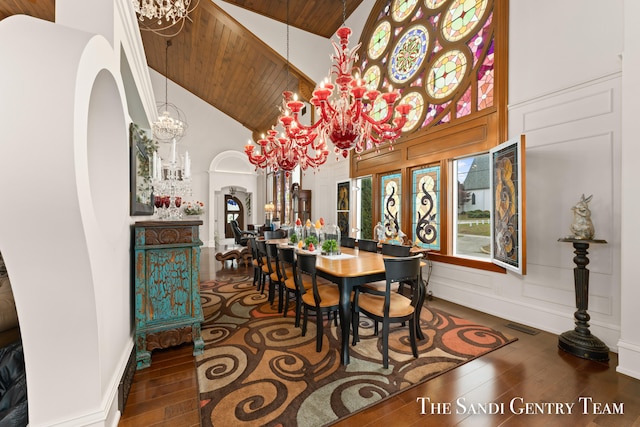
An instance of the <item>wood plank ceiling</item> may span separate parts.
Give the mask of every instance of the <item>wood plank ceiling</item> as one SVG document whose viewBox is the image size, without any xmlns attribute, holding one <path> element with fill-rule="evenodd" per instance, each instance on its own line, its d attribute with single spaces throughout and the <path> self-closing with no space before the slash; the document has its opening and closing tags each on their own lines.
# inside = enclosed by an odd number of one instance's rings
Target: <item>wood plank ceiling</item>
<svg viewBox="0 0 640 427">
<path fill-rule="evenodd" d="M 141 32 L 148 65 L 153 69 L 245 126 L 251 131 L 255 139 L 275 124 L 279 113 L 277 107 L 281 105 L 282 93 L 285 89 L 297 88 L 302 97 L 309 98 L 315 85 L 313 81 L 293 66 L 288 69 L 286 60 L 210 0 L 201 0 L 180 33 L 169 39 L 148 31 Z M 341 0 L 223 0 L 226 2 L 281 22 L 287 23 L 287 4 L 290 25 L 324 37 L 330 38 L 343 22 L 343 4 Z M 1 0 L 0 5 L 0 19 L 15 14 L 25 14 L 54 22 L 55 10 L 55 0 Z M 346 0 L 345 17 L 349 16 L 364 0 Z M 157 102 L 164 102 L 163 92 L 157 96 Z M 167 40 L 171 40 L 171 46 L 167 49 Z"/>
</svg>

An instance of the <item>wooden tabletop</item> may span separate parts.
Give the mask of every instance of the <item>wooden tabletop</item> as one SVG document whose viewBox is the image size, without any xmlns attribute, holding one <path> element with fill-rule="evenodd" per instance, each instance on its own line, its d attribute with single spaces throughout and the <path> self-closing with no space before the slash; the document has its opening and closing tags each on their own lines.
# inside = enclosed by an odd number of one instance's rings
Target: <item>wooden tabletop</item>
<svg viewBox="0 0 640 427">
<path fill-rule="evenodd" d="M 362 251 L 352 248 L 346 248 L 342 247 L 341 252 L 349 257 L 333 257 L 317 256 L 316 266 L 318 270 L 327 272 L 339 277 L 352 277 L 364 275 L 376 274 L 385 272 L 384 258 L 381 254 L 372 252 Z"/>
</svg>

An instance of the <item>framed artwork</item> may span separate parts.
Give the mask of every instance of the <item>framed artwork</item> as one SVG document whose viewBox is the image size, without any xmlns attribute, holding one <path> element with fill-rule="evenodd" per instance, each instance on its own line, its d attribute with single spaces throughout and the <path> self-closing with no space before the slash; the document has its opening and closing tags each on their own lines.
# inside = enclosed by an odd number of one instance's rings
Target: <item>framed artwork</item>
<svg viewBox="0 0 640 427">
<path fill-rule="evenodd" d="M 349 182 L 342 182 L 337 184 L 337 211 L 349 211 Z"/>
<path fill-rule="evenodd" d="M 132 216 L 149 215 L 153 215 L 154 211 L 153 188 L 151 178 L 151 157 L 155 147 L 154 141 L 147 137 L 146 133 L 132 122 L 129 129 L 130 137 L 130 213 Z"/>
<path fill-rule="evenodd" d="M 350 196 L 350 181 L 342 182 L 337 184 L 337 213 L 338 227 L 340 228 L 341 236 L 349 236 L 349 218 Z"/>
<path fill-rule="evenodd" d="M 492 262 L 505 268 L 520 274 L 526 274 L 525 227 L 525 207 L 525 177 L 523 173 L 525 166 L 525 143 L 524 134 L 519 137 L 505 142 L 490 151 L 492 169 L 490 186 L 492 194 L 492 221 L 491 228 Z"/>
</svg>

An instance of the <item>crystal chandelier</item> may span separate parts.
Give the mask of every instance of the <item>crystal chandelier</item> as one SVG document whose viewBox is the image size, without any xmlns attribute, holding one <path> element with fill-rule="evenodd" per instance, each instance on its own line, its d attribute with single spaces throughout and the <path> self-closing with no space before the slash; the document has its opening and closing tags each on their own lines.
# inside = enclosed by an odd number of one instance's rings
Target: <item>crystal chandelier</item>
<svg viewBox="0 0 640 427">
<path fill-rule="evenodd" d="M 199 0 L 132 0 L 133 7 L 139 18 L 141 30 L 150 31 L 165 37 L 172 37 L 176 35 L 181 31 L 188 16 L 199 4 Z"/>
<path fill-rule="evenodd" d="M 159 115 L 158 120 L 152 123 L 152 129 L 154 137 L 158 141 L 167 143 L 180 140 L 186 132 L 187 124 L 184 115 L 181 110 L 174 105 L 168 102 L 168 49 L 171 45 L 171 40 L 167 40 L 166 46 L 165 63 L 165 103 L 158 103 L 158 111 Z"/>
<path fill-rule="evenodd" d="M 330 139 L 335 146 L 334 151 L 346 158 L 350 150 L 354 149 L 357 154 L 374 145 L 377 150 L 385 141 L 390 144 L 389 149 L 393 149 L 392 143 L 400 136 L 412 106 L 403 103 L 394 108 L 397 113 L 393 119 L 394 105 L 401 94 L 389 85 L 389 91 L 382 94 L 374 88 L 368 88 L 362 79 L 352 75 L 360 43 L 351 51 L 348 46 L 351 29 L 343 25 L 337 32 L 339 44 L 331 41 L 336 54 L 331 57 L 335 61 L 329 76 L 335 75 L 334 84 L 329 79 L 316 88 L 310 101 L 320 113 L 320 118 L 314 125 L 307 127 L 301 125 L 297 119 L 304 103 L 294 99 L 286 104 L 291 111 L 293 120 L 297 126 L 307 130 L 316 128 L 321 140 Z M 346 6 L 343 0 L 343 23 Z M 381 115 L 374 111 L 386 111 Z M 337 86 L 338 90 L 334 96 L 334 89 Z"/>
<path fill-rule="evenodd" d="M 286 89 L 283 93 L 283 105 L 280 109 L 281 114 L 277 120 L 284 130 L 278 138 L 278 131 L 273 128 L 267 132 L 267 136 L 263 136 L 258 142 L 261 149 L 259 153 L 254 153 L 254 145 L 250 142 L 244 148 L 250 162 L 258 168 L 265 169 L 270 168 L 275 171 L 282 170 L 289 176 L 291 171 L 298 166 L 303 170 L 310 168 L 317 170 L 319 166 L 325 163 L 329 153 L 325 141 L 317 138 L 318 134 L 312 128 L 299 125 L 298 121 L 291 116 L 291 110 L 288 104 L 294 101 L 294 94 Z M 287 82 L 289 79 L 289 2 L 287 1 Z M 296 110 L 296 114 L 300 112 L 301 107 Z"/>
<path fill-rule="evenodd" d="M 249 141 L 244 148 L 249 160 L 256 168 L 265 169 L 269 168 L 275 171 L 284 170 L 287 176 L 298 166 L 303 170 L 307 170 L 309 168 L 316 169 L 321 165 L 326 162 L 329 152 L 324 145 L 316 143 L 316 134 L 308 135 L 303 131 L 292 137 L 282 132 L 278 137 L 278 131 L 272 128 L 258 142 L 260 149 L 259 153 L 254 152 L 255 146 Z"/>
<path fill-rule="evenodd" d="M 192 194 L 191 183 L 191 160 L 187 151 L 181 159 L 181 164 L 178 163 L 176 141 L 172 140 L 170 148 L 169 161 L 165 163 L 155 150 L 153 154 L 151 168 L 151 174 L 154 193 L 154 202 L 157 214 L 160 219 L 171 220 L 177 220 L 182 218 L 182 212 L 180 209 L 183 199 Z"/>
</svg>

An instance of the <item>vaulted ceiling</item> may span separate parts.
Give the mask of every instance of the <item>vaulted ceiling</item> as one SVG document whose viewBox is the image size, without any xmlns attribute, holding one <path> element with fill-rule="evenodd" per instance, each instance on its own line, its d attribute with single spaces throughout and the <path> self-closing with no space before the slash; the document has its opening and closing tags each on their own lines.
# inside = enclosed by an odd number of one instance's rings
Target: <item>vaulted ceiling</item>
<svg viewBox="0 0 640 427">
<path fill-rule="evenodd" d="M 210 0 L 201 0 L 181 31 L 169 39 L 148 31 L 141 32 L 148 65 L 161 74 L 247 127 L 256 137 L 276 123 L 278 112 L 275 106 L 280 105 L 282 93 L 286 88 L 297 87 L 302 97 L 309 98 L 316 83 L 293 66 L 287 68 L 287 61 L 275 51 Z M 341 0 L 223 0 L 226 2 L 284 23 L 323 37 L 330 38 L 343 22 L 343 4 Z M 0 19 L 16 14 L 25 14 L 51 21 L 55 20 L 55 0 L 1 0 L 0 5 Z M 348 17 L 364 0 L 346 0 L 344 16 Z M 167 48 L 167 40 L 171 40 L 171 46 Z"/>
</svg>

